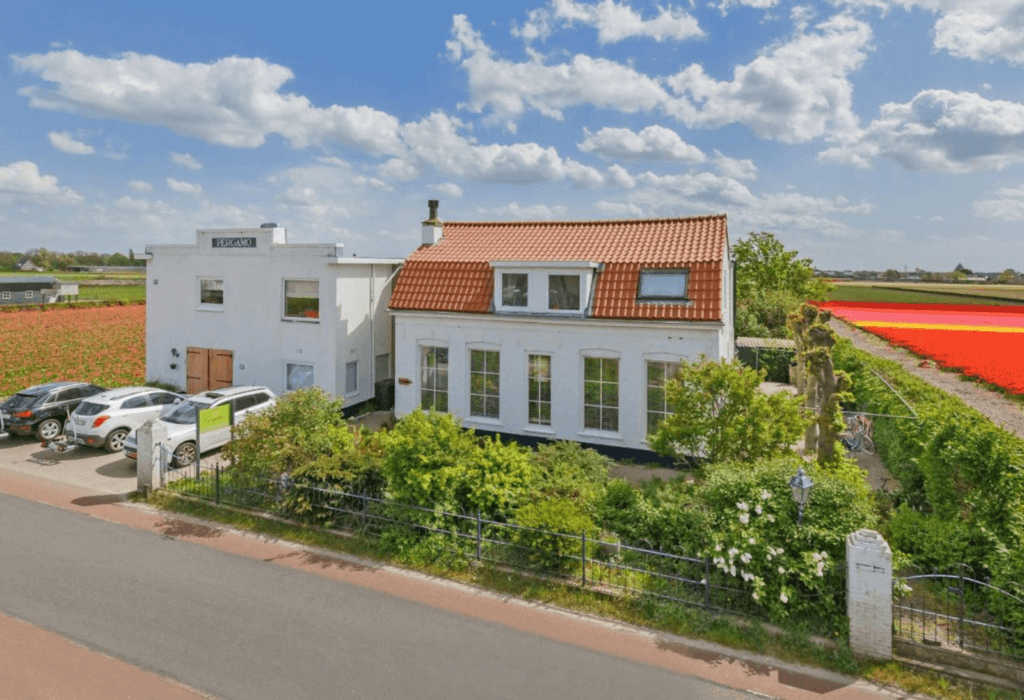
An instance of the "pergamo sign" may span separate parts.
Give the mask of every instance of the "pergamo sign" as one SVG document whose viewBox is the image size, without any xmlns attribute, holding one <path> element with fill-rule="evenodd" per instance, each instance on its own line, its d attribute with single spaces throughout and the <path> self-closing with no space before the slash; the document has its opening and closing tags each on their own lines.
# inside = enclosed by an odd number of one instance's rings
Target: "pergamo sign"
<svg viewBox="0 0 1024 700">
<path fill-rule="evenodd" d="M 214 237 L 212 240 L 212 248 L 256 248 L 256 237 Z"/>
</svg>

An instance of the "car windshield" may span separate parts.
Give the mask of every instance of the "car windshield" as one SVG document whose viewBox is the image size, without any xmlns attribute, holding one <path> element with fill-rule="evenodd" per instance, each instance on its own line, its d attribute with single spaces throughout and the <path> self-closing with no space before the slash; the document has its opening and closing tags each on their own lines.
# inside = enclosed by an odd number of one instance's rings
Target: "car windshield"
<svg viewBox="0 0 1024 700">
<path fill-rule="evenodd" d="M 197 422 L 198 410 L 209 408 L 209 404 L 191 401 L 187 401 L 177 405 L 165 415 L 161 416 L 161 420 L 172 423 L 179 424 L 194 424 Z"/>
<path fill-rule="evenodd" d="M 90 416 L 97 415 L 108 408 L 108 405 L 97 403 L 83 402 L 73 412 L 74 414 L 82 416 Z"/>
<path fill-rule="evenodd" d="M 35 404 L 40 397 L 38 395 L 24 394 L 16 394 L 3 403 L 4 408 L 12 412 L 29 409 Z"/>
</svg>

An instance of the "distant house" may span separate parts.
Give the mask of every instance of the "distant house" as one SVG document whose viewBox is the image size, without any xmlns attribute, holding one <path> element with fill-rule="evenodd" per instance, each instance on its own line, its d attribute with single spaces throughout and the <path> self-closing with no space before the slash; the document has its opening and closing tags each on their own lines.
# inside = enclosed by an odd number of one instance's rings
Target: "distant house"
<svg viewBox="0 0 1024 700">
<path fill-rule="evenodd" d="M 145 266 L 140 265 L 134 266 L 117 266 L 109 265 L 103 266 L 81 265 L 71 265 L 66 269 L 70 272 L 99 273 L 130 273 L 145 274 L 146 270 Z"/>
<path fill-rule="evenodd" d="M 34 264 L 29 258 L 24 258 L 16 264 L 15 269 L 18 271 L 23 271 L 34 272 L 41 271 L 44 269 Z"/>
<path fill-rule="evenodd" d="M 568 440 L 635 450 L 649 450 L 648 436 L 668 413 L 663 385 L 678 369 L 680 361 L 731 359 L 735 356 L 732 258 L 725 215 L 651 220 L 517 222 L 440 222 L 434 201 L 429 221 L 423 222 L 423 245 L 407 258 L 389 305 L 395 322 L 396 416 L 403 416 L 418 408 L 450 412 L 467 427 L 509 435 Z"/>
<path fill-rule="evenodd" d="M 41 304 L 63 301 L 66 297 L 78 294 L 77 284 L 63 284 L 55 278 L 47 276 L 37 277 L 0 277 L 0 304 L 4 305 L 21 304 Z"/>
</svg>

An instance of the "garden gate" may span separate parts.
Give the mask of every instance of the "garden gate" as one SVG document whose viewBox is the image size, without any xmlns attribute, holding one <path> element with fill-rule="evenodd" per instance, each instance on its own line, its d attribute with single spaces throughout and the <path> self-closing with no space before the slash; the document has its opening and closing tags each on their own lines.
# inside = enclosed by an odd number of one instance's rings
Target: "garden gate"
<svg viewBox="0 0 1024 700">
<path fill-rule="evenodd" d="M 894 584 L 893 622 L 894 636 L 949 650 L 990 653 L 1024 662 L 1024 598 L 967 575 L 973 572 L 967 564 L 957 564 L 951 573 L 919 574 L 895 577 Z"/>
</svg>

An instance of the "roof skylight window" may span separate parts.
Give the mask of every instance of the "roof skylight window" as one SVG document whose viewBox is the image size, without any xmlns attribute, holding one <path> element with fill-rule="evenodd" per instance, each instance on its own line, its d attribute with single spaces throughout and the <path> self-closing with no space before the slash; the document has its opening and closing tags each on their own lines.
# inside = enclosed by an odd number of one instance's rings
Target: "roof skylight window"
<svg viewBox="0 0 1024 700">
<path fill-rule="evenodd" d="M 689 270 L 685 269 L 643 269 L 640 273 L 637 297 L 637 302 L 681 302 L 690 301 L 687 295 Z"/>
</svg>

